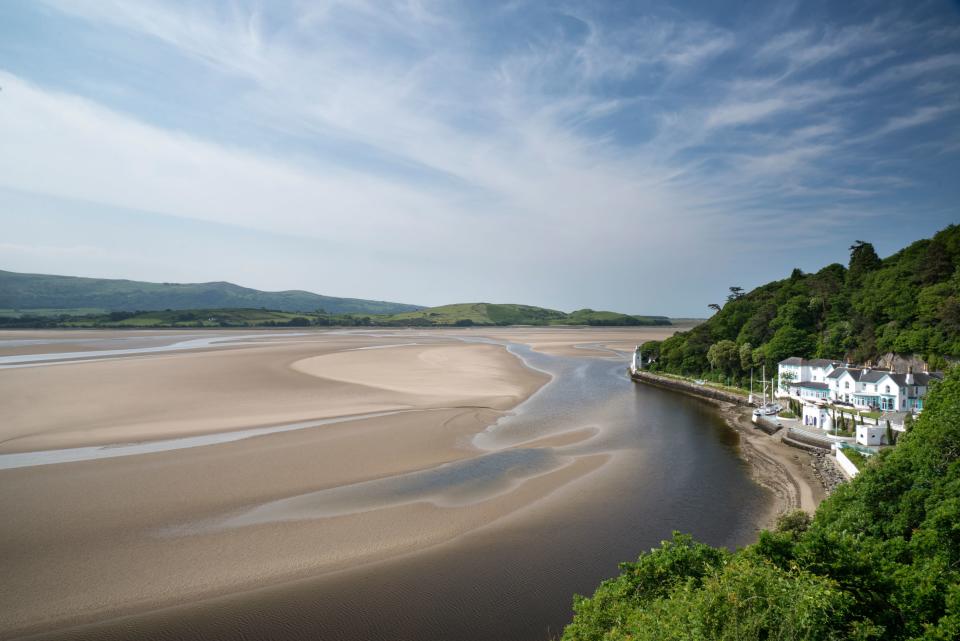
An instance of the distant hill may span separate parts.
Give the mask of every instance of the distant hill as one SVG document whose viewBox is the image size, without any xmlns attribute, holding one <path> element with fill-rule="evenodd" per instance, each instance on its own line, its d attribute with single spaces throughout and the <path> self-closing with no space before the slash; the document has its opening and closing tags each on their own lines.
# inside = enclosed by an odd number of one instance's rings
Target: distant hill
<svg viewBox="0 0 960 641">
<path fill-rule="evenodd" d="M 951 225 L 928 239 L 920 240 L 882 260 L 868 242 L 856 241 L 852 246 L 848 265 L 831 264 L 809 275 L 796 268 L 787 279 L 771 282 L 747 293 L 733 287 L 726 301 L 708 321 L 661 342 L 650 342 L 644 345 L 645 356 L 654 360 L 651 369 L 715 378 L 719 376 L 742 385 L 749 384 L 750 371 L 765 365 L 768 373 L 775 371 L 779 361 L 790 356 L 833 359 L 861 363 L 920 358 L 935 370 L 947 366 L 947 359 L 960 359 L 960 226 Z"/>
<path fill-rule="evenodd" d="M 649 317 L 586 309 L 576 311 L 569 314 L 561 311 L 527 305 L 480 303 L 462 303 L 422 309 L 415 311 L 396 314 L 383 319 L 385 323 L 396 325 L 403 324 L 427 326 L 514 325 L 602 325 L 616 326 L 670 325 L 670 319 L 661 316 Z"/>
<path fill-rule="evenodd" d="M 180 284 L 19 273 L 0 270 L 0 310 L 57 310 L 62 313 L 75 309 L 108 311 L 208 309 L 213 308 L 261 308 L 289 312 L 307 312 L 321 309 L 331 314 L 357 313 L 362 314 L 391 314 L 419 310 L 420 306 L 390 302 L 325 296 L 301 290 L 269 292 L 243 287 L 227 282 Z"/>
</svg>

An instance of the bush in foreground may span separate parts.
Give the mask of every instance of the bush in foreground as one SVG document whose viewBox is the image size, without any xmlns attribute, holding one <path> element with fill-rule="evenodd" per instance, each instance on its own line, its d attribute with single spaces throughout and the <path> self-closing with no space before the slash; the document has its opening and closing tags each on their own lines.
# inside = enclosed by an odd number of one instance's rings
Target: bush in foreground
<svg viewBox="0 0 960 641">
<path fill-rule="evenodd" d="M 775 532 L 762 532 L 758 542 L 733 553 L 705 546 L 680 533 L 632 563 L 621 564 L 622 575 L 603 583 L 591 598 L 575 597 L 573 622 L 565 629 L 563 640 L 723 640 L 916 639 L 945 640 L 960 638 L 960 368 L 955 368 L 930 394 L 926 410 L 896 448 L 884 452 L 853 481 L 840 487 L 818 510 L 812 522 L 795 513 L 781 519 Z"/>
</svg>

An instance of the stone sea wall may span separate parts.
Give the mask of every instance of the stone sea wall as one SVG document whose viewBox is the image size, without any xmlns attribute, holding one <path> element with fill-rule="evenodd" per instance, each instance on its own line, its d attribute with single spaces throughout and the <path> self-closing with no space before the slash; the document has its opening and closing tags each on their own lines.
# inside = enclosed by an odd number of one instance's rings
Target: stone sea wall
<svg viewBox="0 0 960 641">
<path fill-rule="evenodd" d="M 641 370 L 631 373 L 631 378 L 636 381 L 640 381 L 662 387 L 698 396 L 733 403 L 738 405 L 749 406 L 748 398 L 745 396 L 721 390 L 705 385 L 699 385 L 695 383 L 662 376 Z"/>
</svg>

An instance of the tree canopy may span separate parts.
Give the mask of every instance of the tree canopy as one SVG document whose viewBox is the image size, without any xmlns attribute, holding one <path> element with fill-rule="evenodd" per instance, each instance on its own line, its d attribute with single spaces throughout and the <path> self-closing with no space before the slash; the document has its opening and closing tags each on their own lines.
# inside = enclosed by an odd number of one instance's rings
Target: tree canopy
<svg viewBox="0 0 960 641">
<path fill-rule="evenodd" d="M 858 239 L 851 247 L 848 265 L 832 264 L 811 275 L 794 268 L 788 279 L 772 282 L 745 293 L 738 287 L 731 287 L 725 305 L 709 305 L 717 311 L 707 322 L 645 349 L 657 358 L 652 369 L 697 376 L 718 371 L 740 381 L 749 377 L 750 368 L 765 365 L 771 372 L 780 360 L 790 356 L 815 357 L 865 362 L 887 353 L 919 355 L 935 367 L 943 366 L 943 357 L 960 357 L 960 227 L 952 225 L 927 240 L 918 241 L 882 261 L 871 244 Z M 730 351 L 729 341 L 740 351 L 740 359 L 716 358 Z M 741 350 L 749 344 L 750 356 Z"/>
<path fill-rule="evenodd" d="M 866 640 L 946 640 L 960 637 L 960 368 L 953 368 L 930 393 L 926 409 L 897 446 L 869 459 L 858 478 L 842 486 L 821 505 L 812 521 L 802 512 L 781 517 L 776 530 L 762 532 L 758 542 L 733 553 L 701 544 L 680 533 L 632 563 L 622 563 L 620 575 L 603 583 L 591 598 L 575 597 L 574 618 L 563 634 L 564 641 L 776 639 L 805 640 L 853 639 Z"/>
</svg>

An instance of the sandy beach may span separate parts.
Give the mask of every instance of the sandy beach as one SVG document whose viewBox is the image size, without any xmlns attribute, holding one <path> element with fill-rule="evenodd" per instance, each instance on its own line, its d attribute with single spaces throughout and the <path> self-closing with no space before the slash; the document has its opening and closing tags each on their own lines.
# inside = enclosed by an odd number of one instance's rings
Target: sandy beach
<svg viewBox="0 0 960 641">
<path fill-rule="evenodd" d="M 0 334 L 0 355 L 63 354 L 53 360 L 0 368 L 4 419 L 0 424 L 0 465 L 5 454 L 169 440 L 254 427 L 280 427 L 317 419 L 363 417 L 307 429 L 292 429 L 214 445 L 72 463 L 0 469 L 0 509 L 7 517 L 0 531 L 5 580 L 0 583 L 0 638 L 11 638 L 320 575 L 428 550 L 508 519 L 513 523 L 548 509 L 563 510 L 560 498 L 611 460 L 612 454 L 575 450 L 597 432 L 591 428 L 549 434 L 492 452 L 475 446 L 473 439 L 550 380 L 547 374 L 530 368 L 501 345 L 463 342 L 453 336 L 481 336 L 524 343 L 545 353 L 602 356 L 665 333 L 665 328 L 576 330 L 500 328 L 483 332 L 310 332 L 251 337 L 241 332 L 219 332 L 222 342 L 168 351 L 139 353 L 135 350 L 183 344 L 183 333 L 106 333 L 8 332 Z M 484 465 L 503 466 L 492 482 L 476 474 Z M 126 349 L 125 355 L 83 358 L 84 352 Z M 818 497 L 798 490 L 798 500 L 805 508 Z M 43 343 L 49 338 L 75 340 L 71 343 Z"/>
</svg>

